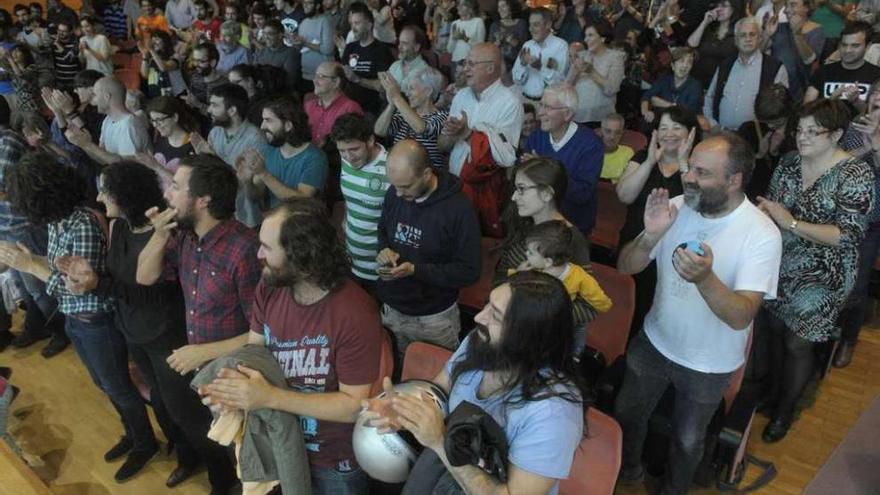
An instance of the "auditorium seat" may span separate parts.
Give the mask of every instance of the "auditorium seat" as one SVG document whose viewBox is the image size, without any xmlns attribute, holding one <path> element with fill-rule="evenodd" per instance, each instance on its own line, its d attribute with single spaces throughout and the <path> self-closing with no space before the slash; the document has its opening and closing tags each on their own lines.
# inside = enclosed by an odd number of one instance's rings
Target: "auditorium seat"
<svg viewBox="0 0 880 495">
<path fill-rule="evenodd" d="M 622 432 L 620 427 L 614 419 L 590 406 L 585 414 L 585 436 L 581 441 L 575 453 L 568 479 L 560 480 L 559 495 L 613 495 L 622 457 Z"/>
<path fill-rule="evenodd" d="M 640 132 L 629 129 L 625 129 L 622 137 L 620 143 L 621 144 L 628 146 L 636 153 L 647 148 L 648 144 L 648 140 L 646 136 Z"/>
<path fill-rule="evenodd" d="M 607 313 L 598 313 L 595 319 L 587 325 L 587 344 L 592 347 L 602 352 L 608 365 L 612 363 L 625 352 L 630 328 L 634 312 L 635 300 L 635 283 L 631 276 L 623 274 L 615 269 L 604 265 L 593 263 L 591 267 L 591 272 L 598 282 L 600 286 L 612 301 L 613 305 Z"/>
<path fill-rule="evenodd" d="M 494 271 L 500 256 L 500 249 L 497 249 L 501 241 L 498 239 L 487 237 L 481 237 L 481 272 L 479 280 L 474 284 L 460 290 L 458 301 L 460 305 L 472 310 L 478 311 L 482 309 L 487 302 L 492 288 L 492 282 Z"/>
<path fill-rule="evenodd" d="M 626 220 L 627 206 L 618 199 L 614 183 L 599 180 L 596 187 L 597 201 L 597 211 L 596 222 L 591 235 L 592 244 L 606 248 L 613 253 L 617 252 L 619 246 L 620 232 Z"/>
<path fill-rule="evenodd" d="M 453 352 L 444 348 L 423 342 L 413 342 L 408 346 L 405 354 L 401 376 L 402 380 L 414 379 L 431 380 L 440 372 L 445 364 L 451 356 Z"/>
</svg>

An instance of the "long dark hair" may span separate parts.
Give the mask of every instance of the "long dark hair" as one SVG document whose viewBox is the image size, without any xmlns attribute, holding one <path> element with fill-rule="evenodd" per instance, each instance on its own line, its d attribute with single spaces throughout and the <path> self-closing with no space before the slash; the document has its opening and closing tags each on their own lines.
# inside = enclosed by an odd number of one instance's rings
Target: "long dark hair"
<svg viewBox="0 0 880 495">
<path fill-rule="evenodd" d="M 332 290 L 339 286 L 347 279 L 350 272 L 349 258 L 344 247 L 331 223 L 325 206 L 321 201 L 310 198 L 297 198 L 287 200 L 277 207 L 275 212 L 282 212 L 286 217 L 282 223 L 279 236 L 281 245 L 285 252 L 286 261 L 296 270 L 298 276 L 325 290 Z"/>
<path fill-rule="evenodd" d="M 574 343 L 571 300 L 561 281 L 550 275 L 533 270 L 515 273 L 507 282 L 512 292 L 502 323 L 503 330 L 500 342 L 490 343 L 486 341 L 486 330 L 479 327 L 470 335 L 466 357 L 453 365 L 450 381 L 453 385 L 463 373 L 475 370 L 499 371 L 507 376 L 503 384 L 504 392 L 511 392 L 519 387 L 519 392 L 511 396 L 505 404 L 515 406 L 552 397 L 559 397 L 570 402 L 583 403 L 581 380 L 576 374 L 573 361 Z"/>
<path fill-rule="evenodd" d="M 106 167 L 102 172 L 102 192 L 110 197 L 118 206 L 123 216 L 132 228 L 139 228 L 145 226 L 148 220 L 143 213 L 154 206 L 164 210 L 166 205 L 156 172 L 137 162 L 130 160 L 122 160 Z"/>
<path fill-rule="evenodd" d="M 72 167 L 62 164 L 56 156 L 43 151 L 35 151 L 26 154 L 16 166 L 7 169 L 4 182 L 7 196 L 14 209 L 24 216 L 33 224 L 41 226 L 62 220 L 72 214 L 77 207 L 86 205 L 86 183 Z"/>
</svg>

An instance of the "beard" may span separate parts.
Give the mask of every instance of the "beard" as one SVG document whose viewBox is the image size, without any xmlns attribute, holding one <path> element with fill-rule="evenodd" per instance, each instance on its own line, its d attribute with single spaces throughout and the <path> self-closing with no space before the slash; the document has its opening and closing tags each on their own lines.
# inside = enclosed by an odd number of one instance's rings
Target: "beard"
<svg viewBox="0 0 880 495">
<path fill-rule="evenodd" d="M 232 122 L 228 115 L 225 114 L 220 116 L 212 116 L 212 121 L 214 125 L 225 128 Z"/>
<path fill-rule="evenodd" d="M 262 278 L 265 284 L 271 287 L 292 287 L 298 280 L 297 275 L 288 267 L 283 267 L 279 269 L 273 268 L 263 263 Z"/>
<path fill-rule="evenodd" d="M 284 135 L 276 134 L 270 131 L 265 131 L 265 136 L 269 145 L 278 148 L 284 145 L 286 141 Z"/>
<path fill-rule="evenodd" d="M 691 184 L 684 184 L 684 200 L 685 204 L 694 210 L 702 214 L 714 214 L 719 212 L 724 209 L 727 204 L 727 197 L 726 193 L 722 187 L 714 188 L 704 188 Z"/>
<path fill-rule="evenodd" d="M 176 221 L 178 228 L 182 230 L 193 231 L 195 224 L 195 217 L 190 213 L 182 215 L 178 214 Z"/>
<path fill-rule="evenodd" d="M 468 350 L 469 359 L 480 364 L 479 369 L 486 371 L 492 371 L 501 369 L 504 361 L 498 345 L 491 342 L 488 330 L 484 325 L 476 324 L 474 330 L 471 334 Z"/>
</svg>

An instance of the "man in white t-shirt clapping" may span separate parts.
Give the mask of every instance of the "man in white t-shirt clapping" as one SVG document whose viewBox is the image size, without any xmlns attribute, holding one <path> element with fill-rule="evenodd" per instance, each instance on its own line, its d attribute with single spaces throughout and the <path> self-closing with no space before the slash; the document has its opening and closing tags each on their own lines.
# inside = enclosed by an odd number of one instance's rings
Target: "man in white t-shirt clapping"
<svg viewBox="0 0 880 495">
<path fill-rule="evenodd" d="M 676 390 L 668 468 L 659 494 L 685 494 L 703 454 L 706 429 L 737 369 L 744 364 L 750 325 L 763 300 L 775 298 L 781 255 L 781 235 L 772 221 L 747 199 L 744 193 L 754 166 L 754 156 L 748 144 L 736 135 L 725 133 L 705 139 L 695 147 L 682 178 L 685 195 L 670 199 L 665 189 L 655 189 L 648 198 L 644 216 L 645 230 L 622 250 L 617 266 L 623 273 L 638 273 L 656 259 L 658 273 L 656 294 L 642 332 L 635 337 L 627 353 L 627 370 L 615 407 L 615 416 L 623 430 L 623 458 L 620 480 L 637 481 L 643 478 L 641 455 L 651 413 L 670 384 Z"/>
</svg>

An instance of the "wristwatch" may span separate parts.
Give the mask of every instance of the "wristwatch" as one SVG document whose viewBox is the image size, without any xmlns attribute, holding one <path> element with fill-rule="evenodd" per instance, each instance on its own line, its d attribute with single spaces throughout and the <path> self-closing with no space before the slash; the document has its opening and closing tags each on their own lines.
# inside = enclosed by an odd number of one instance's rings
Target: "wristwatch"
<svg viewBox="0 0 880 495">
<path fill-rule="evenodd" d="M 797 228 L 799 221 L 796 219 L 792 219 L 791 223 L 789 224 L 788 229 L 789 231 L 794 232 L 798 229 Z"/>
</svg>

